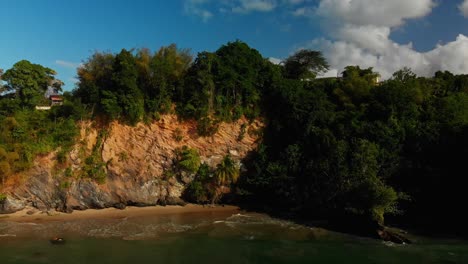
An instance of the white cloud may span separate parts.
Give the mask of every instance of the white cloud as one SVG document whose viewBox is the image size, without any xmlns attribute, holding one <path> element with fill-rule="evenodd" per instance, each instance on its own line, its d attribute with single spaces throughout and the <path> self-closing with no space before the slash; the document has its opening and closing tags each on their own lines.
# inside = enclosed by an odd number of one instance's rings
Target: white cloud
<svg viewBox="0 0 468 264">
<path fill-rule="evenodd" d="M 66 68 L 72 68 L 74 69 L 79 67 L 83 64 L 81 63 L 77 63 L 61 60 L 56 60 L 55 63 L 60 66 Z"/>
<path fill-rule="evenodd" d="M 274 64 L 278 65 L 282 63 L 282 60 L 277 58 L 271 57 L 267 59 L 269 60 L 269 61 Z"/>
<path fill-rule="evenodd" d="M 334 77 L 338 77 L 339 75 L 339 74 L 338 70 L 334 69 L 333 69 L 329 70 L 329 71 L 322 74 L 320 74 L 315 78 L 323 78 Z"/>
<path fill-rule="evenodd" d="M 459 5 L 459 8 L 463 15 L 464 16 L 468 18 L 468 0 L 464 0 L 464 2 Z"/>
<path fill-rule="evenodd" d="M 398 28 L 404 26 L 407 21 L 413 19 L 420 19 L 429 15 L 437 3 L 446 4 L 436 0 L 294 0 L 185 0 L 185 8 L 187 13 L 199 16 L 206 21 L 216 14 L 214 12 L 244 14 L 255 12 L 270 12 L 274 10 L 283 10 L 291 16 L 302 17 L 321 18 L 327 38 L 312 40 L 308 46 L 323 51 L 333 69 L 324 76 L 334 76 L 349 65 L 359 65 L 363 67 L 372 67 L 381 74 L 383 78 L 388 78 L 396 71 L 404 67 L 410 67 L 417 75 L 429 76 L 438 70 L 448 70 L 456 74 L 468 73 L 468 38 L 461 34 L 454 41 L 441 45 L 436 46 L 433 50 L 426 52 L 420 52 L 414 49 L 411 43 L 399 44 L 391 39 L 391 33 Z M 468 0 L 464 0 L 459 6 L 462 13 L 468 17 Z M 287 26 L 278 30 L 286 30 Z"/>
<path fill-rule="evenodd" d="M 215 0 L 184 0 L 184 13 L 201 17 L 205 21 L 207 21 L 214 16 L 216 12 L 224 14 L 228 13 L 241 14 L 247 14 L 255 12 L 270 12 L 280 7 L 285 7 L 292 8 L 312 1 L 314 0 Z"/>
<path fill-rule="evenodd" d="M 294 16 L 299 17 L 309 17 L 315 15 L 314 13 L 314 9 L 311 7 L 303 6 L 298 8 L 297 8 L 293 11 L 290 13 Z"/>
<path fill-rule="evenodd" d="M 273 10 L 276 6 L 276 1 L 272 0 L 239 0 L 236 6 L 232 8 L 232 11 L 236 13 L 248 13 L 256 11 L 261 12 L 268 12 Z"/>
<path fill-rule="evenodd" d="M 205 22 L 206 22 L 211 18 L 213 17 L 213 13 L 208 10 L 204 8 L 203 9 L 204 5 L 210 2 L 210 0 L 186 0 L 184 3 L 184 10 L 187 14 L 194 15 L 199 17 Z"/>
<path fill-rule="evenodd" d="M 419 18 L 425 16 L 430 13 L 435 4 L 432 0 L 374 0 L 321 0 L 316 13 L 330 20 L 334 20 L 338 19 L 339 22 L 361 26 L 366 25 L 393 27 L 403 24 L 405 19 Z"/>
<path fill-rule="evenodd" d="M 328 33 L 331 39 L 317 39 L 310 42 L 309 46 L 323 51 L 332 68 L 330 75 L 343 71 L 344 67 L 351 65 L 358 65 L 362 67 L 372 67 L 381 74 L 383 78 L 389 78 L 396 71 L 404 67 L 410 67 L 417 74 L 423 76 L 432 76 L 436 70 L 448 70 L 456 74 L 468 73 L 468 38 L 463 35 L 459 35 L 456 40 L 445 44 L 436 46 L 433 50 L 426 52 L 418 52 L 412 47 L 412 43 L 402 45 L 395 42 L 390 38 L 391 32 L 397 27 L 404 25 L 405 21 L 409 19 L 422 18 L 430 13 L 435 4 L 433 0 L 394 0 L 390 1 L 362 0 L 322 0 L 314 13 L 322 17 Z"/>
</svg>

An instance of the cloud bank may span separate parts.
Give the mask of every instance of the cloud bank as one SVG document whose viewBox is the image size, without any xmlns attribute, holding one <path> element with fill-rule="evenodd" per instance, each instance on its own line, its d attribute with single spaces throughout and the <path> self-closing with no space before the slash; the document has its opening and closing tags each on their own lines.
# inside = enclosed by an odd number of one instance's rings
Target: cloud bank
<svg viewBox="0 0 468 264">
<path fill-rule="evenodd" d="M 384 79 L 389 78 L 396 71 L 404 67 L 409 67 L 417 74 L 421 76 L 432 76 L 437 70 L 447 70 L 457 74 L 468 74 L 468 37 L 461 34 L 453 41 L 438 45 L 428 52 L 419 52 L 413 48 L 412 43 L 402 44 L 397 43 L 391 39 L 391 33 L 395 30 L 404 26 L 408 20 L 421 19 L 429 15 L 438 3 L 444 4 L 437 0 L 185 0 L 185 11 L 189 14 L 201 17 L 205 22 L 214 16 L 216 12 L 242 15 L 254 12 L 270 12 L 275 11 L 288 15 L 292 18 L 306 17 L 322 19 L 324 37 L 320 39 L 313 39 L 303 47 L 321 50 L 324 54 L 332 68 L 325 76 L 335 76 L 343 70 L 347 65 L 358 65 L 362 67 L 372 67 L 381 74 Z M 468 0 L 464 0 L 457 6 L 464 16 L 468 17 Z"/>
<path fill-rule="evenodd" d="M 392 73 L 404 67 L 410 67 L 417 74 L 423 76 L 431 76 L 437 70 L 448 70 L 457 74 L 468 73 L 468 38 L 460 34 L 454 41 L 441 45 L 437 45 L 433 50 L 426 52 L 417 52 L 410 43 L 403 45 L 397 43 L 390 39 L 391 32 L 397 28 L 404 25 L 407 20 L 421 18 L 427 16 L 435 6 L 435 0 L 394 0 L 390 1 L 360 0 L 321 0 L 314 13 L 322 18 L 330 39 L 315 39 L 310 42 L 308 46 L 322 50 L 329 61 L 333 73 L 342 71 L 347 65 L 359 65 L 363 67 L 372 67 L 381 74 L 384 79 L 391 77 Z"/>
</svg>

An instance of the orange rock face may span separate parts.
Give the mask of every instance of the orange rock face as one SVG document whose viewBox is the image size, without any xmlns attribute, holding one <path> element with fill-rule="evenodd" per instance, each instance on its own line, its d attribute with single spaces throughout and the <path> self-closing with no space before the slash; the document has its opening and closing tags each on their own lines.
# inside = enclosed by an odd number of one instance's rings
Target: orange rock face
<svg viewBox="0 0 468 264">
<path fill-rule="evenodd" d="M 134 127 L 114 122 L 104 130 L 95 127 L 89 122 L 80 123 L 80 138 L 75 148 L 69 153 L 67 164 L 58 166 L 53 153 L 37 159 L 33 168 L 26 173 L 26 180 L 19 187 L 9 190 L 9 202 L 17 208 L 31 206 L 44 211 L 54 209 L 62 211 L 69 211 L 73 209 L 101 208 L 125 205 L 146 205 L 178 203 L 187 182 L 180 179 L 166 179 L 163 172 L 171 168 L 175 155 L 175 150 L 183 146 L 187 146 L 198 150 L 201 160 L 214 168 L 225 155 L 229 154 L 235 161 L 240 162 L 250 152 L 256 149 L 263 125 L 260 121 L 248 122 L 245 118 L 233 123 L 222 123 L 215 135 L 208 137 L 200 137 L 197 133 L 196 123 L 192 121 L 179 121 L 175 115 L 163 115 L 160 120 L 149 124 L 140 123 Z M 106 178 L 105 183 L 99 184 L 89 179 L 80 177 L 86 159 L 95 149 L 105 165 Z M 65 167 L 72 171 L 72 176 L 64 174 Z M 63 186 L 63 181 L 67 181 L 67 186 Z M 102 144 L 98 149 L 95 144 Z"/>
</svg>

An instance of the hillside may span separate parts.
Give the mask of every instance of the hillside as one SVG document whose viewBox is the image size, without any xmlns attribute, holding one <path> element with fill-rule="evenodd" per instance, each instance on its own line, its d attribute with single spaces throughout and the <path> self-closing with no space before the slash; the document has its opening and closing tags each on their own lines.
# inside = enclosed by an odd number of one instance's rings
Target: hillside
<svg viewBox="0 0 468 264">
<path fill-rule="evenodd" d="M 248 153 L 256 148 L 258 139 L 257 132 L 263 127 L 260 122 L 249 123 L 244 118 L 232 123 L 221 123 L 217 133 L 210 137 L 199 137 L 196 132 L 196 124 L 190 121 L 180 122 L 175 115 L 163 115 L 160 120 L 147 125 L 139 122 L 135 127 L 113 122 L 106 128 L 97 128 L 90 122 L 80 122 L 80 140 L 67 155 L 66 161 L 61 163 L 57 158 L 57 151 L 49 154 L 37 157 L 32 168 L 22 173 L 20 182 L 12 183 L 4 189 L 8 197 L 0 209 L 0 213 L 10 213 L 26 208 L 35 208 L 45 212 L 56 210 L 66 212 L 91 208 L 122 207 L 129 205 L 136 205 L 140 206 L 153 205 L 179 204 L 184 203 L 181 197 L 186 187 L 193 179 L 194 173 L 182 173 L 182 177 L 166 173 L 173 168 L 177 150 L 185 146 L 199 151 L 201 162 L 213 167 L 220 163 L 224 156 L 228 154 L 241 166 L 240 162 Z M 83 176 L 87 167 L 86 160 L 97 151 L 102 160 L 105 175 L 101 182 Z M 243 137 L 238 137 L 244 128 L 246 132 Z"/>
</svg>

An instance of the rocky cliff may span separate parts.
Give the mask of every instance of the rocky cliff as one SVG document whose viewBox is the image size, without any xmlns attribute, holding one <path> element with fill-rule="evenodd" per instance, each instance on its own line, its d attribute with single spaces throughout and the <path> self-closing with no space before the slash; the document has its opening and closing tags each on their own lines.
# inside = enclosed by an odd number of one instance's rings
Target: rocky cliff
<svg viewBox="0 0 468 264">
<path fill-rule="evenodd" d="M 175 156 L 175 150 L 183 146 L 187 146 L 198 150 L 202 161 L 214 168 L 227 153 L 241 165 L 241 161 L 248 153 L 256 148 L 259 132 L 263 125 L 259 122 L 250 123 L 246 120 L 240 120 L 234 123 L 220 125 L 217 133 L 209 137 L 200 137 L 197 133 L 196 123 L 188 121 L 180 122 L 175 115 L 165 115 L 159 121 L 148 124 L 141 123 L 132 127 L 115 122 L 105 127 L 98 127 L 90 122 L 80 123 L 80 139 L 72 149 L 60 157 L 60 151 L 37 157 L 32 168 L 20 175 L 20 180 L 4 189 L 3 193 L 7 193 L 7 199 L 1 202 L 0 213 L 11 213 L 26 208 L 33 208 L 49 212 L 55 210 L 68 212 L 93 208 L 117 207 L 122 208 L 128 205 L 144 206 L 162 204 L 183 204 L 181 197 L 186 185 L 192 180 L 193 175 L 186 174 L 179 177 L 168 177 L 166 171 L 171 169 Z M 86 177 L 86 172 L 101 171 L 103 175 L 100 183 L 91 177 Z M 96 165 L 93 157 L 98 159 L 101 165 Z"/>
</svg>

